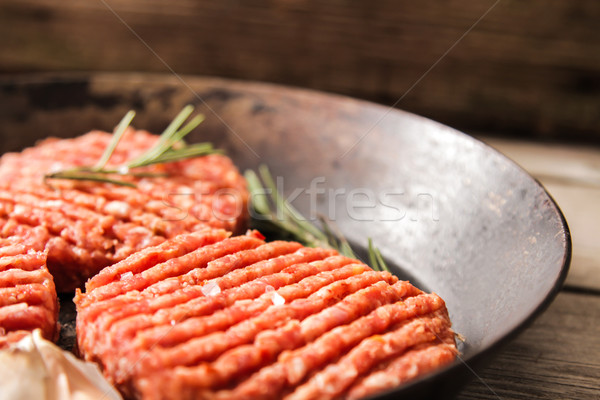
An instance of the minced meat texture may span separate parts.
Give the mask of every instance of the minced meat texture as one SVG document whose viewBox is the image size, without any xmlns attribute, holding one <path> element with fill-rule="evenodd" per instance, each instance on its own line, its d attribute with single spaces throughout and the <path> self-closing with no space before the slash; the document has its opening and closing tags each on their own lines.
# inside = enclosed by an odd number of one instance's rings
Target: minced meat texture
<svg viewBox="0 0 600 400">
<path fill-rule="evenodd" d="M 111 139 L 111 134 L 95 131 L 73 139 L 47 139 L 19 153 L 7 153 L 0 158 L 0 241 L 10 236 L 22 238 L 21 242 L 6 250 L 7 254 L 18 246 L 47 251 L 47 267 L 54 276 L 57 289 L 61 292 L 69 292 L 80 286 L 104 267 L 111 265 L 147 247 L 155 246 L 180 234 L 209 227 L 220 228 L 236 233 L 242 232 L 246 225 L 248 194 L 244 180 L 229 158 L 221 155 L 210 155 L 176 162 L 145 167 L 142 171 L 152 173 L 153 177 L 136 177 L 121 174 L 115 178 L 137 184 L 134 188 L 96 182 L 51 179 L 44 182 L 44 175 L 73 167 L 95 165 Z M 107 168 L 117 166 L 141 154 L 156 143 L 158 136 L 129 128 L 110 159 Z M 47 237 L 39 236 L 37 243 L 27 239 L 30 231 L 37 227 L 44 227 Z"/>
<path fill-rule="evenodd" d="M 264 242 L 257 232 L 233 238 L 209 229 L 179 236 L 124 260 L 102 271 L 76 296 L 78 349 L 86 359 L 98 362 L 108 379 L 118 387 L 127 398 L 156 399 L 327 399 L 360 398 L 393 388 L 452 362 L 457 354 L 454 338 L 444 301 L 436 294 L 428 294 L 386 272 L 375 271 L 359 261 L 339 255 L 333 250 L 309 249 L 292 242 Z M 157 257 L 159 248 L 168 249 L 169 256 Z"/>
<path fill-rule="evenodd" d="M 17 238 L 11 236 L 0 241 L 0 295 L 0 350 L 18 341 L 31 331 L 37 328 L 41 329 L 43 337 L 52 341 L 56 339 L 58 334 L 58 301 L 53 279 L 46 267 L 46 255 L 42 252 L 23 248 Z M 43 237 L 43 229 L 37 229 L 29 233 L 28 238 Z"/>
<path fill-rule="evenodd" d="M 227 156 L 214 155 L 144 168 L 151 176 L 117 175 L 118 179 L 136 184 L 134 188 L 96 182 L 44 179 L 44 175 L 73 167 L 95 165 L 110 141 L 111 134 L 95 131 L 74 139 L 49 139 L 20 153 L 5 154 L 0 161 L 0 348 L 7 347 L 38 327 L 47 339 L 56 340 L 58 308 L 56 291 L 76 291 L 78 348 L 84 358 L 99 363 L 106 377 L 128 398 L 157 399 L 356 399 L 386 391 L 451 363 L 458 353 L 444 301 L 435 294 L 427 294 L 387 272 L 374 271 L 365 264 L 329 249 L 307 248 L 295 242 L 278 241 L 266 243 L 262 235 L 254 230 L 239 236 L 246 224 L 248 195 L 244 180 Z M 112 168 L 131 160 L 155 144 L 159 137 L 129 128 L 106 167 Z M 78 290 L 86 280 L 85 293 Z"/>
</svg>

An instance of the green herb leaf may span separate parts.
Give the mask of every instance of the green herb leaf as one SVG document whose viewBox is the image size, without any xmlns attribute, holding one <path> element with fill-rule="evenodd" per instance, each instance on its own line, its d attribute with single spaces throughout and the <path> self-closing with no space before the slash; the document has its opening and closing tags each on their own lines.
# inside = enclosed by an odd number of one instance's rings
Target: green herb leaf
<svg viewBox="0 0 600 400">
<path fill-rule="evenodd" d="M 130 110 L 123 118 L 118 125 L 115 130 L 113 134 L 111 141 L 105 150 L 102 156 L 95 166 L 92 169 L 96 171 L 102 170 L 106 164 L 109 160 L 127 128 L 130 124 L 135 115 L 135 111 Z"/>
<path fill-rule="evenodd" d="M 253 211 L 261 217 L 254 216 L 253 221 L 255 225 L 259 225 L 262 229 L 266 229 L 284 234 L 291 237 L 309 247 L 318 247 L 335 249 L 347 257 L 358 259 L 350 244 L 335 225 L 324 217 L 319 215 L 321 229 L 307 221 L 296 208 L 291 205 L 278 191 L 275 181 L 266 165 L 259 165 L 258 174 L 251 170 L 247 170 L 244 174 L 250 191 Z M 390 271 L 379 251 L 373 244 L 369 237 L 368 242 L 368 252 L 369 262 L 372 268 L 379 271 Z"/>
<path fill-rule="evenodd" d="M 265 193 L 261 183 L 258 177 L 255 172 L 251 170 L 247 170 L 245 173 L 245 177 L 249 188 L 252 205 L 256 211 L 260 214 L 265 216 L 270 215 L 270 209 L 268 199 Z"/>
<path fill-rule="evenodd" d="M 58 172 L 46 175 L 44 178 L 45 181 L 49 179 L 61 179 L 74 180 L 91 181 L 114 184 L 116 185 L 130 187 L 136 187 L 136 185 L 130 182 L 108 178 L 105 175 L 78 171 L 74 172 L 66 171 Z"/>
<path fill-rule="evenodd" d="M 156 144 L 150 149 L 134 159 L 112 169 L 105 168 L 125 132 L 135 115 L 135 111 L 129 111 L 117 126 L 110 142 L 98 162 L 92 167 L 78 167 L 45 175 L 44 179 L 65 179 L 91 181 L 114 184 L 124 186 L 135 187 L 134 183 L 104 176 L 114 174 L 137 177 L 157 177 L 166 175 L 143 171 L 134 171 L 134 169 L 159 164 L 163 164 L 211 154 L 222 153 L 222 151 L 214 148 L 211 143 L 201 143 L 190 145 L 185 143 L 184 138 L 204 120 L 204 116 L 198 115 L 191 119 L 185 126 L 181 127 L 193 112 L 194 106 L 188 105 L 181 111 L 160 136 Z"/>
</svg>

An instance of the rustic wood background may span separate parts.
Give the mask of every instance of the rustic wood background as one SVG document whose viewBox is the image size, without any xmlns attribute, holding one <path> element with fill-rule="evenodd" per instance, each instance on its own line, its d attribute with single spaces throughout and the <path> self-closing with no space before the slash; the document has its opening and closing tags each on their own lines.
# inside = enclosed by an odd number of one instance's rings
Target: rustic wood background
<svg viewBox="0 0 600 400">
<path fill-rule="evenodd" d="M 110 11 L 109 6 L 177 73 L 211 75 L 276 82 L 347 94 L 392 105 L 494 4 L 495 0 L 436 1 L 382 0 L 367 1 L 263 0 L 243 1 L 235 0 L 0 0 L 0 73 L 67 70 L 139 71 L 168 72 L 168 68 Z M 484 19 L 398 103 L 398 107 L 424 115 L 468 131 L 502 132 L 509 135 L 539 139 L 578 141 L 600 144 L 600 3 L 596 0 L 500 0 Z"/>
</svg>

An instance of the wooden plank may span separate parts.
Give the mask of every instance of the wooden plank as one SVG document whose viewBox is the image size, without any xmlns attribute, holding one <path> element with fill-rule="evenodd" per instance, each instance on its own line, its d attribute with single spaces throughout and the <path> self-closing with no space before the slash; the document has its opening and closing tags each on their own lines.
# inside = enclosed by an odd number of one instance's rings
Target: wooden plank
<svg viewBox="0 0 600 400">
<path fill-rule="evenodd" d="M 485 137 L 480 138 L 493 147 L 497 149 L 518 163 L 535 177 L 548 184 L 557 183 L 572 186 L 596 188 L 600 188 L 600 149 L 596 148 L 583 146 L 541 143 Z"/>
<path fill-rule="evenodd" d="M 572 233 L 573 247 L 573 254 L 570 272 L 565 283 L 571 287 L 595 290 L 600 290 L 600 210 L 600 149 L 571 146 L 543 144 L 487 138 L 482 139 L 519 164 L 541 182 L 554 198 L 565 215 Z"/>
<path fill-rule="evenodd" d="M 393 105 L 493 4 L 494 0 L 426 3 L 403 0 L 378 0 L 366 2 L 261 0 L 250 2 L 214 0 L 197 1 L 187 0 L 107 0 L 107 4 L 174 70 L 181 74 L 205 74 L 283 83 L 348 94 Z M 512 132 L 524 136 L 558 137 L 600 141 L 600 116 L 597 106 L 600 95 L 600 43 L 597 22 L 600 18 L 600 2 L 593 0 L 554 1 L 532 0 L 526 3 L 504 0 L 499 3 L 397 106 L 464 129 Z M 0 0 L 0 73 L 57 70 L 169 71 L 100 1 Z"/>
<path fill-rule="evenodd" d="M 600 296 L 585 294 L 561 292 L 546 312 L 515 340 L 508 345 L 478 374 L 481 380 L 474 378 L 457 397 L 457 400 L 483 399 L 498 400 L 563 399 L 561 400 L 600 399 Z"/>
</svg>

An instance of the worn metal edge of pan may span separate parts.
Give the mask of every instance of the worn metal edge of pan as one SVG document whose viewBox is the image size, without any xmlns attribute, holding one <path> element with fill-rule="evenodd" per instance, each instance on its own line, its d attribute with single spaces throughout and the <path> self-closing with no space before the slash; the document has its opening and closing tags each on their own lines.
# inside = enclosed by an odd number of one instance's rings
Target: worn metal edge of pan
<svg viewBox="0 0 600 400">
<path fill-rule="evenodd" d="M 555 207 L 565 229 L 565 252 L 559 277 L 547 295 L 537 307 L 522 323 L 511 330 L 503 337 L 477 353 L 467 358 L 460 357 L 451 364 L 440 369 L 424 375 L 395 389 L 391 389 L 373 396 L 368 397 L 369 400 L 382 399 L 395 399 L 399 394 L 420 398 L 443 399 L 452 399 L 468 381 L 478 378 L 499 400 L 503 399 L 475 372 L 493 361 L 494 354 L 516 338 L 534 322 L 551 304 L 564 285 L 569 269 L 572 256 L 572 243 L 570 231 L 564 215 L 555 200 L 540 182 L 534 179 L 537 183 L 546 193 Z M 437 387 L 435 381 L 446 380 L 445 384 Z M 492 146 L 488 147 L 497 152 Z M 504 157 L 513 162 L 507 157 L 500 153 Z"/>
<path fill-rule="evenodd" d="M 533 311 L 517 325 L 501 338 L 461 361 L 457 361 L 453 364 L 400 387 L 376 396 L 378 398 L 388 398 L 402 394 L 408 394 L 412 393 L 440 397 L 453 394 L 457 389 L 461 387 L 465 380 L 474 377 L 470 364 L 475 368 L 489 360 L 489 356 L 501 346 L 511 340 L 522 331 L 541 313 L 548 307 L 562 286 L 568 272 L 572 248 L 570 233 L 565 218 L 557 204 L 545 188 L 518 165 L 491 147 L 461 132 L 450 128 L 450 133 L 470 139 L 498 154 L 519 169 L 533 181 L 545 194 L 551 202 L 555 212 L 559 217 L 563 227 L 564 241 L 563 261 L 557 278 L 551 288 Z M 88 73 L 49 73 L 45 74 L 38 74 L 0 77 L 0 86 L 17 82 L 23 84 L 36 84 L 70 82 L 88 78 L 94 74 Z M 337 101 L 344 101 L 352 98 L 309 90 L 256 82 L 246 82 L 217 78 L 217 80 L 224 82 L 234 82 L 238 85 L 257 85 L 282 90 L 310 93 L 319 96 L 327 96 Z M 125 81 L 134 76 L 138 78 L 146 74 L 109 73 L 103 73 L 103 78 Z M 385 107 L 372 103 L 358 100 L 358 102 L 370 107 Z M 441 386 L 435 384 L 443 380 L 445 384 Z M 428 120 L 423 117 L 411 114 L 420 119 Z M 156 78 L 157 74 L 147 74 Z M 203 77 L 189 77 L 193 79 Z M 357 102 L 356 98 L 351 100 Z M 406 112 L 401 113 L 410 114 Z"/>
<path fill-rule="evenodd" d="M 426 374 L 397 388 L 387 390 L 366 398 L 370 400 L 398 398 L 398 395 L 407 396 L 416 396 L 412 398 L 451 399 L 469 380 L 479 379 L 498 399 L 502 399 L 482 379 L 475 370 L 480 369 L 491 362 L 494 354 L 516 338 L 534 322 L 552 303 L 563 287 L 568 274 L 572 257 L 572 240 L 568 223 L 559 205 L 542 183 L 516 162 L 492 146 L 451 127 L 452 134 L 463 136 L 480 144 L 512 164 L 531 179 L 545 194 L 550 200 L 563 227 L 564 239 L 564 251 L 562 263 L 558 277 L 554 284 L 532 313 L 518 325 L 501 338 L 482 350 L 471 356 L 464 358 L 460 355 L 452 364 Z M 429 120 L 428 118 L 402 110 L 402 112 L 410 114 L 423 119 Z M 443 386 L 436 386 L 435 381 L 447 380 Z M 351 98 L 344 96 L 333 94 L 334 97 Z M 446 125 L 433 121 L 437 124 L 447 127 Z M 453 375 L 458 379 L 450 380 Z M 365 103 L 374 104 L 365 100 Z M 297 90 L 308 90 L 300 88 Z M 375 104 L 381 107 L 386 106 Z"/>
</svg>

